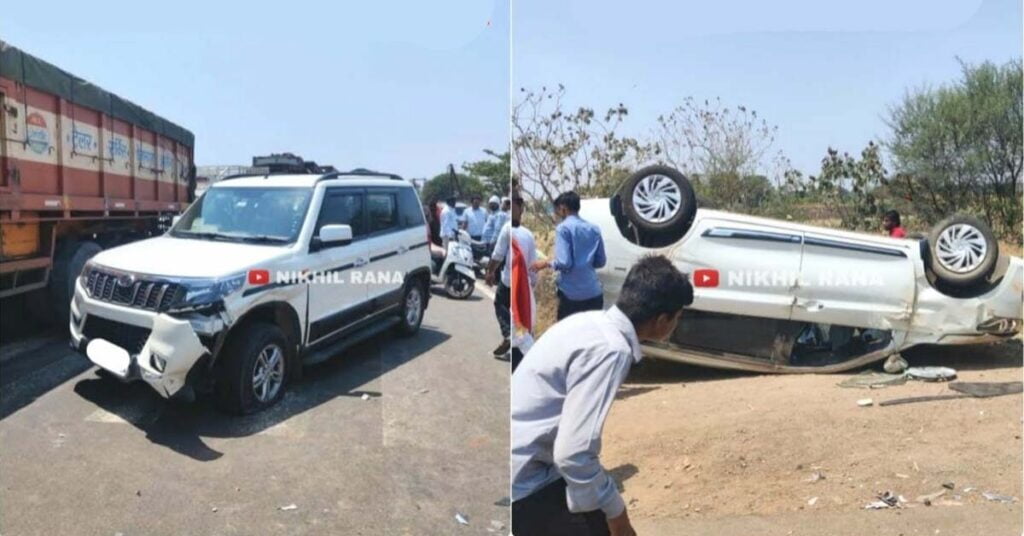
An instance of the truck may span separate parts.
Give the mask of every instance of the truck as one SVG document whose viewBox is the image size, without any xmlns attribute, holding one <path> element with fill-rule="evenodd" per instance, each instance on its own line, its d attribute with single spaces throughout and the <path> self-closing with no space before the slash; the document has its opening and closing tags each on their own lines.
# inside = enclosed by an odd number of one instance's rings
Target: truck
<svg viewBox="0 0 1024 536">
<path fill-rule="evenodd" d="M 67 322 L 75 281 L 88 259 L 103 249 L 163 233 L 175 215 L 181 213 L 195 197 L 194 133 L 132 102 L 88 82 L 18 48 L 0 40 L 0 302 L 6 311 L 22 308 L 10 302 L 19 298 L 32 317 Z"/>
</svg>

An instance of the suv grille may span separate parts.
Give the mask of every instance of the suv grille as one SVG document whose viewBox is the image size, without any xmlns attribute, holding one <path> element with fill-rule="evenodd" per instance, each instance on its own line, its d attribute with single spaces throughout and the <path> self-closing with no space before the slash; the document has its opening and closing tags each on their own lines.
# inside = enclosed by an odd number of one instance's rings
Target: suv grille
<svg viewBox="0 0 1024 536">
<path fill-rule="evenodd" d="M 111 320 L 93 315 L 88 315 L 83 329 L 83 335 L 88 339 L 101 338 L 125 349 L 132 355 L 136 355 L 140 353 L 152 330 Z"/>
<path fill-rule="evenodd" d="M 85 285 L 90 296 L 99 300 L 139 308 L 157 311 L 165 311 L 179 302 L 184 296 L 185 290 L 183 286 L 179 284 L 165 281 L 138 279 L 128 285 L 123 285 L 118 282 L 116 275 L 99 269 L 94 269 L 89 272 Z"/>
</svg>

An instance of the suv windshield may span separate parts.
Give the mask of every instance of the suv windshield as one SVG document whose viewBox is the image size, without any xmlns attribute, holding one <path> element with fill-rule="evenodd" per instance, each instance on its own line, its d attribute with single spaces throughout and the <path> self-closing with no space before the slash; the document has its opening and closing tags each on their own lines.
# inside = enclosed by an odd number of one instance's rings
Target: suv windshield
<svg viewBox="0 0 1024 536">
<path fill-rule="evenodd" d="M 291 243 L 296 239 L 303 223 L 312 192 L 310 188 L 252 187 L 212 187 L 207 190 L 202 197 L 189 208 L 170 232 L 173 237 L 265 243 Z"/>
</svg>

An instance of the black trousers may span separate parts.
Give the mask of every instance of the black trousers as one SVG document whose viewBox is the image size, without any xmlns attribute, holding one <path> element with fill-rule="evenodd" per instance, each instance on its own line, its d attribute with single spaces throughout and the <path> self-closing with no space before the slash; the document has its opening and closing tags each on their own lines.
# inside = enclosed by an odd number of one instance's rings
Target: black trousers
<svg viewBox="0 0 1024 536">
<path fill-rule="evenodd" d="M 495 312 L 503 338 L 509 339 L 511 331 L 511 314 L 510 307 L 511 303 L 510 288 L 499 281 L 496 287 L 494 305 Z"/>
<path fill-rule="evenodd" d="M 560 291 L 557 292 L 558 301 L 557 320 L 561 320 L 575 313 L 593 310 L 599 310 L 603 309 L 603 293 L 594 298 L 583 300 L 572 300 L 568 298 Z"/>
<path fill-rule="evenodd" d="M 610 534 L 605 514 L 599 510 L 583 513 L 572 513 L 568 510 L 565 493 L 566 485 L 565 480 L 559 479 L 527 497 L 512 503 L 512 532 L 514 536 L 605 536 Z"/>
</svg>

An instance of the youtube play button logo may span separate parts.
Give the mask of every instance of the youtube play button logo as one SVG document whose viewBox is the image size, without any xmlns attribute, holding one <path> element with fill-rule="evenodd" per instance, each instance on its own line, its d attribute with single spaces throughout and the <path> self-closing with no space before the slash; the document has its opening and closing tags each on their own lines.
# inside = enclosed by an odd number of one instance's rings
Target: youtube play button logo
<svg viewBox="0 0 1024 536">
<path fill-rule="evenodd" d="M 696 287 L 717 287 L 719 284 L 719 274 L 718 270 L 712 269 L 698 269 L 693 272 L 693 285 Z"/>
</svg>

